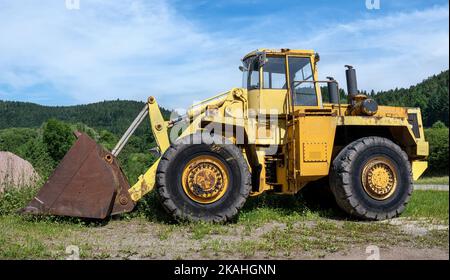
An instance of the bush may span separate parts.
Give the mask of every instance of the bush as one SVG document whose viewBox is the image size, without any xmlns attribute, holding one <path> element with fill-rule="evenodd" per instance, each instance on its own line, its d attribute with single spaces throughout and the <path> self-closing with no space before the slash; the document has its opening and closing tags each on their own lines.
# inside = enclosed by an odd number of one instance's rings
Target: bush
<svg viewBox="0 0 450 280">
<path fill-rule="evenodd" d="M 0 130 L 0 151 L 8 151 L 22 157 L 24 149 L 21 146 L 25 143 L 38 137 L 38 133 L 36 129 L 26 128 L 11 128 L 7 129 Z"/>
<path fill-rule="evenodd" d="M 106 130 L 102 130 L 100 131 L 99 140 L 99 144 L 100 144 L 108 150 L 111 151 L 115 146 L 118 141 L 118 139 L 115 135 L 110 132 Z"/>
<path fill-rule="evenodd" d="M 27 142 L 20 147 L 23 151 L 20 156 L 30 162 L 35 169 L 43 179 L 46 179 L 51 173 L 57 164 L 52 158 L 47 151 L 46 147 L 43 142 L 41 138 L 36 138 Z"/>
<path fill-rule="evenodd" d="M 446 128 L 445 124 L 441 121 L 439 121 L 435 122 L 432 126 L 432 128 L 437 129 L 441 129 Z"/>
<path fill-rule="evenodd" d="M 98 140 L 100 137 L 96 130 L 82 123 L 79 122 L 74 125 L 72 125 L 70 126 L 72 131 L 77 131 L 85 133 L 95 141 L 99 141 Z"/>
<path fill-rule="evenodd" d="M 122 160 L 122 168 L 130 183 L 132 185 L 137 182 L 139 176 L 144 173 L 148 170 L 155 160 L 153 156 L 149 153 L 146 154 L 142 153 L 133 153 L 126 156 L 125 160 Z"/>
<path fill-rule="evenodd" d="M 47 151 L 54 161 L 59 162 L 70 148 L 75 140 L 75 138 L 69 125 L 55 119 L 51 119 L 44 125 L 43 136 L 43 141 L 46 146 Z"/>
<path fill-rule="evenodd" d="M 26 206 L 33 198 L 36 195 L 38 188 L 36 187 L 10 188 L 6 187 L 4 193 L 0 195 L 0 215 L 15 214 L 19 210 Z"/>
<path fill-rule="evenodd" d="M 448 167 L 449 159 L 449 129 L 444 126 L 442 127 L 439 123 L 434 123 L 433 128 L 425 129 L 425 135 L 426 139 L 429 143 L 430 147 L 430 153 L 428 161 L 429 165 L 425 175 L 448 175 L 449 173 Z"/>
<path fill-rule="evenodd" d="M 42 141 L 42 134 L 39 129 L 21 128 L 8 129 L 0 130 L 0 151 L 8 151 L 30 162 L 41 177 L 46 178 L 57 164 L 50 156 L 47 151 L 46 147 Z"/>
</svg>

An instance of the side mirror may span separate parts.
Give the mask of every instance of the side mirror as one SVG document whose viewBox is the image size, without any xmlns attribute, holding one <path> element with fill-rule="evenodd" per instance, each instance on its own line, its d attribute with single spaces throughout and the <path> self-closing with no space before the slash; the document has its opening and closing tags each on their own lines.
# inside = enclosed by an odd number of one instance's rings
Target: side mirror
<svg viewBox="0 0 450 280">
<path fill-rule="evenodd" d="M 249 70 L 245 68 L 245 67 L 241 65 L 240 67 L 239 65 L 239 70 L 242 72 L 247 71 Z"/>
</svg>

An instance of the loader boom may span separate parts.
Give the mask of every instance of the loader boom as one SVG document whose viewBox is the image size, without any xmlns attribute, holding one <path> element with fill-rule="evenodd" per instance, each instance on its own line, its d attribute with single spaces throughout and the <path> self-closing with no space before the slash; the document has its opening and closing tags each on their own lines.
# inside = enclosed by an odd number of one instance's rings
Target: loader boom
<svg viewBox="0 0 450 280">
<path fill-rule="evenodd" d="M 170 144 L 168 133 L 168 122 L 164 121 L 163 117 L 160 110 L 155 98 L 150 96 L 146 105 L 150 120 L 150 125 L 154 136 L 159 149 L 160 154 L 162 154 L 166 151 Z M 130 195 L 133 201 L 137 201 L 143 197 L 144 195 L 153 190 L 155 184 L 156 178 L 156 170 L 158 166 L 160 159 L 158 159 L 143 175 L 139 176 L 138 182 L 132 186 L 129 190 Z"/>
</svg>

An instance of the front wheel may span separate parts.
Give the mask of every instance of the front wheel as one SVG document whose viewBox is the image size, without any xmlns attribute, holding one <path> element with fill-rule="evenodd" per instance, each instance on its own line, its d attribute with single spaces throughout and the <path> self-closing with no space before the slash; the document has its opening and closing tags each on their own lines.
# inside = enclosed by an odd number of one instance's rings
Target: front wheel
<svg viewBox="0 0 450 280">
<path fill-rule="evenodd" d="M 409 200 L 413 190 L 411 167 L 406 154 L 400 147 L 388 139 L 380 137 L 366 137 L 355 141 L 346 146 L 337 156 L 334 160 L 330 173 L 330 186 L 338 205 L 346 212 L 359 218 L 371 220 L 381 220 L 395 217 L 401 214 L 404 210 Z"/>
<path fill-rule="evenodd" d="M 198 133 L 181 139 L 169 147 L 162 157 L 157 170 L 156 186 L 158 194 L 164 208 L 177 220 L 225 222 L 231 220 L 238 212 L 244 204 L 251 189 L 251 178 L 247 163 L 239 148 L 220 136 L 213 136 L 213 143 L 221 144 L 208 144 L 202 141 L 202 134 Z"/>
</svg>

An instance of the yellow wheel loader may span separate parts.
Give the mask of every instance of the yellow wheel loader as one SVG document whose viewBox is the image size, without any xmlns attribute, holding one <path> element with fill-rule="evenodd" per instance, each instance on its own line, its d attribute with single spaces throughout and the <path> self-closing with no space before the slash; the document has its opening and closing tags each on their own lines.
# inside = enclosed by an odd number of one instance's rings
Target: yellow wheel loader
<svg viewBox="0 0 450 280">
<path fill-rule="evenodd" d="M 311 50 L 261 49 L 247 54 L 242 60 L 243 86 L 215 96 L 190 107 L 184 116 L 164 121 L 154 96 L 150 99 L 111 153 L 105 150 L 86 135 L 79 133 L 77 141 L 36 196 L 22 212 L 29 213 L 72 216 L 103 219 L 111 215 L 132 211 L 138 200 L 155 188 L 163 207 L 177 220 L 226 222 L 235 217 L 249 196 L 256 196 L 266 192 L 281 194 L 296 194 L 309 183 L 326 179 L 338 205 L 349 214 L 366 220 L 380 220 L 395 217 L 404 211 L 413 190 L 413 179 L 418 179 L 427 168 L 428 144 L 425 140 L 420 109 L 382 106 L 358 91 L 355 68 L 346 65 L 347 101 L 342 105 L 338 82 L 329 76 L 326 80 L 319 80 L 317 66 L 320 56 Z M 150 116 L 151 128 L 156 140 L 160 157 L 131 188 L 120 168 L 116 158 L 134 131 L 146 116 Z"/>
</svg>

